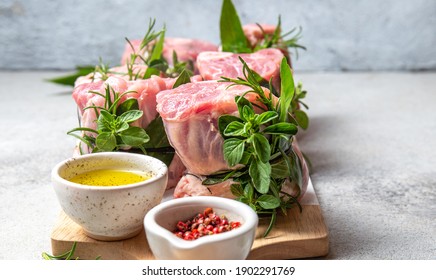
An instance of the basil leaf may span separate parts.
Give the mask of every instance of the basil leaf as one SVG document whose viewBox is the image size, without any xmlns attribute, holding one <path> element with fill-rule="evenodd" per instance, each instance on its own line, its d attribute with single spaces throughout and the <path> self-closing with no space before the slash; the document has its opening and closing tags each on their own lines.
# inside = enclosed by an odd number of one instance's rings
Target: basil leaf
<svg viewBox="0 0 436 280">
<path fill-rule="evenodd" d="M 249 169 L 249 174 L 252 179 L 253 184 L 255 188 L 259 193 L 264 194 L 268 192 L 269 188 L 270 181 L 271 167 L 269 163 L 270 162 L 263 163 L 262 161 L 255 159 L 256 160 L 252 160 Z"/>
<path fill-rule="evenodd" d="M 220 19 L 220 34 L 222 49 L 223 52 L 244 53 L 251 53 L 252 51 L 248 44 L 248 42 L 243 31 L 241 23 L 239 17 L 233 4 L 231 0 L 224 0 L 223 2 Z"/>
<path fill-rule="evenodd" d="M 95 66 L 77 66 L 76 68 L 76 72 L 70 75 L 61 76 L 56 78 L 48 79 L 45 81 L 51 82 L 57 84 L 69 86 L 74 86 L 75 82 L 79 77 L 84 76 L 85 76 L 95 71 Z"/>
<path fill-rule="evenodd" d="M 281 86 L 280 107 L 280 116 L 279 120 L 282 122 L 286 121 L 287 113 L 290 105 L 294 96 L 295 89 L 292 74 L 290 67 L 287 62 L 286 58 L 283 58 L 281 62 L 280 69 Z"/>
<path fill-rule="evenodd" d="M 119 121 L 122 122 L 130 123 L 137 120 L 142 117 L 143 113 L 143 111 L 139 110 L 132 110 L 125 112 L 120 116 L 118 118 Z"/>
<path fill-rule="evenodd" d="M 132 125 L 132 127 L 119 133 L 119 135 L 124 144 L 135 147 L 140 146 L 149 141 L 149 137 L 145 130 L 139 127 L 133 127 Z"/>
<path fill-rule="evenodd" d="M 268 162 L 270 158 L 270 151 L 271 153 L 270 145 L 266 137 L 258 133 L 254 133 L 252 136 L 252 140 L 253 146 L 257 155 L 262 162 Z"/>
<path fill-rule="evenodd" d="M 189 73 L 184 69 L 183 69 L 173 86 L 173 89 L 178 87 L 179 86 L 183 84 L 190 83 L 191 81 Z"/>
<path fill-rule="evenodd" d="M 116 147 L 116 139 L 115 135 L 110 132 L 103 132 L 99 134 L 96 139 L 96 145 L 99 150 L 106 151 L 113 151 Z"/>
<path fill-rule="evenodd" d="M 280 199 L 272 195 L 264 194 L 265 195 L 261 195 L 257 200 L 257 203 L 264 209 L 274 209 L 280 206 Z"/>
<path fill-rule="evenodd" d="M 235 116 L 229 115 L 221 115 L 218 120 L 218 127 L 221 134 L 224 134 L 224 131 L 226 128 L 230 123 L 235 121 L 243 123 L 242 119 L 239 118 Z"/>
<path fill-rule="evenodd" d="M 274 124 L 269 126 L 265 128 L 262 132 L 268 134 L 278 134 L 295 135 L 298 131 L 298 129 L 296 125 L 290 123 L 282 122 L 280 123 Z"/>
<path fill-rule="evenodd" d="M 234 138 L 229 138 L 231 139 L 226 139 L 223 144 L 223 149 L 224 159 L 226 160 L 230 167 L 234 166 L 239 163 L 243 155 L 243 154 L 245 147 L 245 141 L 243 140 L 238 139 Z"/>
<path fill-rule="evenodd" d="M 137 99 L 133 98 L 128 98 L 130 99 L 127 99 L 117 107 L 116 114 L 119 116 L 128 111 L 133 110 L 139 110 L 139 107 Z"/>
<path fill-rule="evenodd" d="M 227 125 L 227 126 L 225 130 L 224 131 L 224 135 L 227 136 L 240 136 L 245 134 L 244 128 L 244 124 L 240 122 L 236 121 L 234 121 Z"/>
<path fill-rule="evenodd" d="M 298 124 L 302 129 L 306 130 L 308 128 L 309 124 L 309 119 L 307 115 L 304 111 L 301 110 L 296 110 L 294 113 L 296 121 L 297 119 Z"/>
<path fill-rule="evenodd" d="M 278 113 L 274 111 L 267 111 L 261 114 L 256 117 L 256 122 L 259 124 L 264 124 L 269 122 L 278 117 Z"/>
</svg>

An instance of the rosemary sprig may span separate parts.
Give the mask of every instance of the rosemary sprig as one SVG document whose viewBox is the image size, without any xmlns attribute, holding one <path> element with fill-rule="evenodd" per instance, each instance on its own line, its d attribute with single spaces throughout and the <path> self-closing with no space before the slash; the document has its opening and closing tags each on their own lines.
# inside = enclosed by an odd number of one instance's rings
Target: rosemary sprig
<svg viewBox="0 0 436 280">
<path fill-rule="evenodd" d="M 298 29 L 295 27 L 289 31 L 282 34 L 281 29 L 282 29 L 281 24 L 281 18 L 279 15 L 278 21 L 274 33 L 270 34 L 266 33 L 260 24 L 257 24 L 261 31 L 263 35 L 263 39 L 258 42 L 254 47 L 254 51 L 267 48 L 275 48 L 283 50 L 287 50 L 292 47 L 295 51 L 298 59 L 298 49 L 306 50 L 306 47 L 298 43 L 301 38 L 302 30 L 301 26 Z"/>
<path fill-rule="evenodd" d="M 193 62 L 180 62 L 177 57 L 177 53 L 173 52 L 173 67 L 163 58 L 162 54 L 164 46 L 164 42 L 166 29 L 165 26 L 159 31 L 154 31 L 154 27 L 156 22 L 155 19 L 150 19 L 149 26 L 147 31 L 140 44 L 139 50 L 136 50 L 132 43 L 126 37 L 126 39 L 132 50 L 130 58 L 126 63 L 127 70 L 127 74 L 130 80 L 143 79 L 147 79 L 154 75 L 161 75 L 174 78 L 179 76 L 184 69 L 191 77 L 193 74 Z M 138 62 L 139 61 L 147 65 L 147 70 L 141 76 L 141 73 L 135 72 L 135 66 Z"/>
<path fill-rule="evenodd" d="M 73 242 L 72 248 L 64 253 L 56 256 L 51 255 L 45 252 L 42 253 L 42 258 L 45 260 L 79 260 L 79 258 L 77 257 L 73 259 L 74 258 L 72 258 L 75 252 L 77 246 L 77 242 Z M 100 260 L 102 256 L 98 256 L 97 255 L 96 260 Z"/>
</svg>

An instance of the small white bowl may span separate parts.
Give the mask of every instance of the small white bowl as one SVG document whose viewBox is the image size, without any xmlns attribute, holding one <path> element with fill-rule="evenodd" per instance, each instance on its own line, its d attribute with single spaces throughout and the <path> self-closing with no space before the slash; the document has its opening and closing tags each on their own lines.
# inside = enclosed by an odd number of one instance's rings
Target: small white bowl
<svg viewBox="0 0 436 280">
<path fill-rule="evenodd" d="M 72 220 L 81 226 L 86 234 L 94 239 L 108 241 L 119 240 L 133 237 L 142 231 L 145 214 L 153 207 L 160 203 L 163 197 L 167 182 L 168 173 L 166 165 L 158 159 L 145 155 L 122 152 L 102 152 L 75 157 L 62 161 L 53 168 L 51 176 L 54 189 L 62 209 Z M 91 186 L 74 183 L 68 180 L 78 174 L 97 169 L 113 169 L 140 170 L 151 174 L 152 178 L 141 182 L 126 185 L 110 187 Z"/>
<path fill-rule="evenodd" d="M 187 197 L 169 200 L 160 204 L 149 211 L 144 218 L 144 225 L 149 246 L 156 259 L 172 260 L 176 259 L 183 260 L 205 260 L 246 259 L 251 249 L 254 240 L 258 222 L 258 216 L 249 206 L 241 202 L 231 199 L 209 196 L 199 196 L 195 197 Z M 199 237 L 199 239 L 188 241 L 176 236 L 173 231 L 178 221 L 185 221 L 204 211 L 207 207 L 211 207 L 217 215 L 225 215 L 229 221 L 239 221 L 241 226 L 230 231 L 217 234 Z"/>
</svg>

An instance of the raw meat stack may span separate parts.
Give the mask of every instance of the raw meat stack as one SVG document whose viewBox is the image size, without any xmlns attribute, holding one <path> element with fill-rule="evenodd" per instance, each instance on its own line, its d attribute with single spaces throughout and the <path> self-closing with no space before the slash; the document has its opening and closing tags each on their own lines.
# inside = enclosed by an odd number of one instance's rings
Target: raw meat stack
<svg viewBox="0 0 436 280">
<path fill-rule="evenodd" d="M 238 110 L 233 97 L 246 93 L 250 88 L 243 86 L 235 86 L 228 89 L 229 83 L 217 82 L 224 76 L 230 78 L 243 77 L 243 66 L 238 57 L 242 57 L 249 67 L 267 81 L 271 79 L 274 87 L 278 89 L 280 85 L 280 63 L 287 53 L 277 49 L 265 49 L 249 54 L 238 54 L 218 51 L 218 46 L 199 40 L 175 38 L 165 38 L 162 56 L 171 65 L 174 51 L 179 61 L 190 61 L 195 66 L 194 73 L 198 75 L 191 78 L 191 82 L 172 89 L 176 79 L 154 76 L 148 79 L 132 79 L 127 74 L 127 63 L 132 53 L 138 51 L 141 40 L 132 40 L 131 45 L 127 44 L 121 60 L 121 66 L 112 68 L 105 80 L 101 75 L 93 74 L 77 79 L 73 93 L 73 97 L 79 107 L 82 127 L 96 128 L 96 116 L 94 110 L 84 110 L 88 105 L 102 106 L 105 98 L 92 92 L 104 94 L 107 85 L 120 94 L 127 93 L 122 100 L 133 98 L 138 100 L 139 109 L 144 112 L 143 117 L 132 124 L 145 128 L 160 114 L 167 135 L 150 135 L 150 137 L 167 137 L 176 154 L 169 168 L 169 182 L 167 188 L 175 188 L 174 197 L 202 195 L 211 195 L 227 197 L 233 197 L 230 191 L 231 179 L 213 186 L 204 186 L 201 182 L 205 177 L 218 171 L 231 169 L 224 160 L 222 151 L 223 139 L 219 132 L 217 123 L 220 116 L 224 114 L 238 115 Z M 244 26 L 244 32 L 250 44 L 255 45 L 258 40 L 262 40 L 263 33 L 257 24 Z M 143 74 L 148 67 L 138 60 L 133 68 L 133 72 Z M 307 167 L 301 154 L 295 146 L 296 151 L 306 171 L 303 181 L 303 194 L 307 185 Z M 271 34 L 276 28 L 272 26 L 262 25 L 264 32 Z M 256 94 L 250 93 L 244 96 L 252 102 L 256 102 Z M 269 95 L 269 89 L 264 90 Z"/>
</svg>

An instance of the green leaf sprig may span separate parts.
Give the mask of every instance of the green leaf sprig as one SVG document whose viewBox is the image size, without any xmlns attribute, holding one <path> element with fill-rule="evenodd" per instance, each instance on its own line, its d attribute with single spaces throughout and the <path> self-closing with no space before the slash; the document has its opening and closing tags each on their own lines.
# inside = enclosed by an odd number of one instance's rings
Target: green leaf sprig
<svg viewBox="0 0 436 280">
<path fill-rule="evenodd" d="M 292 148 L 293 136 L 297 134 L 299 128 L 290 119 L 291 104 L 295 97 L 295 89 L 291 70 L 284 57 L 280 65 L 281 87 L 280 97 L 275 99 L 271 93 L 265 93 L 264 88 L 260 85 L 262 78 L 255 72 L 248 67 L 244 60 L 240 58 L 243 65 L 243 72 L 244 78 L 235 79 L 222 77 L 222 82 L 232 82 L 229 86 L 242 85 L 248 86 L 250 89 L 242 95 L 234 97 L 237 105 L 239 116 L 229 115 L 222 115 L 218 120 L 219 131 L 224 139 L 223 148 L 224 159 L 233 170 L 224 171 L 209 176 L 203 181 L 204 185 L 216 184 L 231 178 L 237 183 L 232 185 L 231 190 L 238 200 L 247 204 L 260 215 L 268 215 L 272 218 L 264 236 L 268 235 L 275 224 L 277 213 L 280 209 L 286 215 L 289 208 L 296 204 L 301 209 L 296 196 L 293 196 L 281 190 L 283 183 L 287 180 L 294 182 L 300 187 L 302 186 L 302 178 L 301 163 Z M 254 93 L 258 96 L 255 102 L 250 102 L 245 96 L 249 93 Z M 270 92 L 273 92 L 272 84 L 270 80 Z"/>
<path fill-rule="evenodd" d="M 46 81 L 57 84 L 61 85 L 70 86 L 74 86 L 75 82 L 79 77 L 84 76 L 85 76 L 95 71 L 95 66 L 89 65 L 85 65 L 83 66 L 77 66 L 75 72 L 71 74 L 54 78 L 50 79 L 47 79 Z"/>
<path fill-rule="evenodd" d="M 93 105 L 85 108 L 84 110 L 94 110 L 97 117 L 97 130 L 85 127 L 81 127 L 75 128 L 67 132 L 67 134 L 77 138 L 87 145 L 89 149 L 93 152 L 113 151 L 122 149 L 126 149 L 131 147 L 140 149 L 145 154 L 144 144 L 148 142 L 150 138 L 143 128 L 129 125 L 143 116 L 143 112 L 138 107 L 138 101 L 135 99 L 128 99 L 121 103 L 121 98 L 130 92 L 125 92 L 122 94 L 117 93 L 108 85 L 105 91 L 105 95 L 92 91 L 92 93 L 99 95 L 105 99 L 104 107 L 101 107 Z M 78 131 L 82 131 L 82 135 L 74 134 Z"/>
<path fill-rule="evenodd" d="M 255 46 L 253 46 L 254 51 L 257 51 L 261 49 L 272 48 L 282 49 L 280 50 L 286 51 L 290 48 L 293 48 L 295 51 L 298 59 L 298 49 L 306 50 L 306 47 L 298 43 L 301 38 L 302 29 L 301 27 L 297 28 L 295 27 L 286 33 L 282 34 L 281 29 L 281 17 L 279 16 L 277 25 L 273 34 L 266 33 L 260 24 L 257 24 L 261 31 L 263 35 L 263 39 L 258 42 Z"/>
<path fill-rule="evenodd" d="M 251 46 L 246 37 L 238 14 L 231 0 L 223 0 L 220 19 L 220 35 L 222 50 L 226 52 L 239 53 L 251 53 L 262 49 L 271 48 L 276 48 L 281 50 L 287 54 L 288 48 L 294 48 L 298 59 L 298 49 L 306 50 L 307 49 L 298 42 L 301 38 L 302 28 L 294 28 L 282 35 L 281 28 L 281 18 L 279 15 L 278 23 L 273 34 L 269 34 L 264 31 L 261 25 L 257 24 L 263 33 L 263 39 L 258 42 L 255 46 Z"/>
<path fill-rule="evenodd" d="M 55 255 L 51 255 L 45 252 L 42 253 L 42 258 L 45 260 L 79 260 L 79 258 L 78 257 L 74 258 L 73 257 L 74 254 L 77 246 L 77 242 L 73 242 L 72 248 L 64 253 L 59 255 L 53 256 Z M 100 260 L 102 256 L 98 256 L 94 259 L 96 260 Z"/>
<path fill-rule="evenodd" d="M 132 50 L 129 60 L 126 62 L 127 74 L 130 80 L 143 79 L 147 79 L 154 75 L 161 75 L 174 78 L 179 76 L 179 75 L 184 69 L 191 77 L 193 74 L 193 62 L 180 62 L 175 51 L 173 51 L 173 66 L 170 66 L 168 62 L 163 58 L 162 54 L 164 46 L 165 34 L 166 30 L 165 26 L 159 31 L 154 31 L 155 23 L 156 23 L 155 19 L 150 19 L 148 29 L 140 44 L 139 50 L 136 50 L 131 42 L 126 38 L 125 38 Z M 137 72 L 134 70 L 138 60 L 143 62 L 147 66 L 147 70 L 143 73 Z"/>
</svg>

